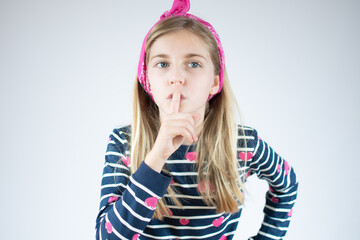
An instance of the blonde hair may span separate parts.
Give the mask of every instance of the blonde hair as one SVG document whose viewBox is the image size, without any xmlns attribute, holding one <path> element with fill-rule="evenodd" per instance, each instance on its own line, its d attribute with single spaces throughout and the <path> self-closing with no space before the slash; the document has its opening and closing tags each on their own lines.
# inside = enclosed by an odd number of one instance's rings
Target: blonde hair
<svg viewBox="0 0 360 240">
<path fill-rule="evenodd" d="M 199 191 L 203 197 L 206 204 L 210 206 L 216 206 L 217 212 L 233 213 L 239 211 L 239 204 L 243 204 L 244 200 L 243 192 L 245 188 L 239 174 L 239 165 L 237 159 L 237 140 L 238 130 L 234 113 L 235 105 L 239 114 L 240 112 L 236 100 L 230 86 L 225 69 L 224 68 L 223 86 L 221 92 L 208 101 L 203 124 L 203 129 L 199 136 L 195 151 L 197 155 L 198 165 L 198 183 L 203 182 L 205 191 Z M 131 133 L 131 173 L 135 172 L 152 148 L 154 144 L 160 127 L 159 110 L 156 104 L 143 88 L 136 77 L 134 85 L 133 100 L 133 111 Z M 220 72 L 218 47 L 216 41 L 208 29 L 200 23 L 195 20 L 184 17 L 172 17 L 162 21 L 155 26 L 150 33 L 147 39 L 146 52 L 146 58 L 148 58 L 150 49 L 155 40 L 166 34 L 176 31 L 187 30 L 195 34 L 199 37 L 208 45 L 211 58 L 215 67 L 215 74 L 219 74 Z M 155 218 L 160 219 L 164 216 L 170 216 L 166 206 L 165 199 L 160 199 L 154 214 Z M 176 198 L 174 189 L 169 185 L 167 192 L 171 196 L 171 200 L 178 206 L 181 206 L 180 201 Z M 245 135 L 242 127 L 242 134 Z M 165 164 L 164 171 L 167 171 Z"/>
</svg>

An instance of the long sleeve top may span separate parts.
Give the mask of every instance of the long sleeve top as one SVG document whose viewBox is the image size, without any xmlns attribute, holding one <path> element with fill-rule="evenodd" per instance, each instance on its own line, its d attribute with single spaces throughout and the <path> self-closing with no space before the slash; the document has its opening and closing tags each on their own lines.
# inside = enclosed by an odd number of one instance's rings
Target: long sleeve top
<svg viewBox="0 0 360 240">
<path fill-rule="evenodd" d="M 131 125 L 124 125 L 114 129 L 110 135 L 105 155 L 105 160 L 101 182 L 101 191 L 99 212 L 96 218 L 96 240 L 126 239 L 138 240 L 149 239 L 212 239 L 228 240 L 233 238 L 243 206 L 239 205 L 239 211 L 235 213 L 216 213 L 216 208 L 205 204 L 199 192 L 201 185 L 197 181 L 197 169 L 195 168 L 194 145 L 182 145 L 167 159 L 166 164 L 169 173 L 164 172 L 158 173 L 143 162 L 133 175 L 130 170 L 130 151 L 129 146 L 131 130 Z M 256 236 L 249 238 L 255 240 L 283 239 L 289 226 L 297 194 L 298 182 L 293 167 L 273 150 L 258 134 L 254 128 L 244 126 L 245 136 L 240 133 L 240 125 L 238 125 L 237 158 L 240 167 L 245 173 L 242 177 L 245 183 L 248 176 L 256 174 L 258 178 L 266 180 L 269 185 L 269 189 L 266 193 L 266 200 L 263 223 Z M 176 195 L 184 207 L 178 207 L 170 201 L 165 202 L 171 216 L 160 220 L 152 218 L 159 198 L 171 199 L 169 195 L 165 193 L 170 183 L 177 190 Z M 247 161 L 245 161 L 245 151 L 247 151 Z M 247 148 L 244 147 L 244 141 L 247 141 Z"/>
</svg>

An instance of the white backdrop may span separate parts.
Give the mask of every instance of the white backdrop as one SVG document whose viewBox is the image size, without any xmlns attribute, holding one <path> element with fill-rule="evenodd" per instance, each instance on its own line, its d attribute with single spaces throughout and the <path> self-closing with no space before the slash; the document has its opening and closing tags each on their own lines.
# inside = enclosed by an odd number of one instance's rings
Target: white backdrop
<svg viewBox="0 0 360 240">
<path fill-rule="evenodd" d="M 99 208 L 100 183 L 107 139 L 114 126 L 130 123 L 132 90 L 142 40 L 149 29 L 172 4 L 171 0 L 142 1 L 98 0 L 27 1 L 23 0 L 0 0 L 0 101 L 1 118 L 0 133 L 1 239 L 55 240 L 72 239 L 95 239 L 95 219 Z M 359 124 L 360 14 L 360 2 L 347 0 L 260 0 L 256 1 L 232 0 L 215 1 L 193 0 L 190 12 L 210 22 L 220 35 L 224 48 L 228 74 L 239 104 L 244 123 L 257 129 L 260 136 L 294 167 L 300 181 L 298 197 L 289 231 L 286 239 L 360 239 L 360 234 L 356 229 L 359 225 L 359 175 L 357 171 L 360 165 L 355 152 L 359 143 Z M 243 239 L 256 233 L 261 223 L 266 183 L 252 177 L 247 185 L 251 194 L 240 222 L 236 239 Z"/>
</svg>

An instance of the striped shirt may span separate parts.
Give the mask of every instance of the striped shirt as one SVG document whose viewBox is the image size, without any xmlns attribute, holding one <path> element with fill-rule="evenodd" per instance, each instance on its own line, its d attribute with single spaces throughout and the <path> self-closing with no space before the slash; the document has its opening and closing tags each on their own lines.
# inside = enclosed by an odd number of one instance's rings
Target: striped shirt
<svg viewBox="0 0 360 240">
<path fill-rule="evenodd" d="M 158 173 L 142 162 L 137 171 L 131 175 L 130 166 L 130 155 L 129 146 L 131 130 L 131 125 L 126 125 L 114 129 L 110 135 L 106 152 L 101 184 L 101 192 L 99 212 L 96 219 L 96 240 L 125 239 L 138 240 L 149 239 L 214 239 L 228 240 L 233 238 L 243 206 L 239 205 L 239 211 L 235 213 L 216 213 L 216 207 L 206 205 L 199 192 L 200 185 L 197 181 L 197 171 L 194 159 L 194 145 L 181 145 L 169 158 L 165 163 L 169 173 L 162 172 Z M 258 178 L 266 180 L 269 185 L 269 189 L 266 193 L 266 204 L 264 208 L 264 218 L 260 229 L 256 236 L 249 238 L 255 240 L 283 239 L 289 226 L 293 208 L 297 195 L 298 182 L 293 168 L 264 141 L 257 135 L 257 131 L 253 128 L 244 126 L 245 136 L 241 134 L 240 125 L 238 126 L 237 159 L 241 170 L 246 174 L 242 176 L 243 181 L 252 174 L 256 174 Z M 165 193 L 170 183 L 177 191 L 176 195 L 184 207 L 178 207 L 170 201 L 165 202 L 171 216 L 160 220 L 152 218 L 157 202 L 161 198 L 170 199 L 169 195 Z M 243 147 L 245 139 L 247 143 L 247 148 Z M 243 161 L 247 150 L 247 161 Z"/>
</svg>

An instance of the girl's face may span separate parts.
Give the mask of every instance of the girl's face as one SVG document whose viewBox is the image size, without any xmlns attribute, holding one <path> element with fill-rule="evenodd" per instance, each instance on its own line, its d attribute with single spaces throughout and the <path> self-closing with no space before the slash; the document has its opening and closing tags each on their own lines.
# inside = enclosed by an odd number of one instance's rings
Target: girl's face
<svg viewBox="0 0 360 240">
<path fill-rule="evenodd" d="M 164 115 L 170 113 L 170 104 L 177 81 L 182 85 L 181 90 L 181 100 L 179 112 L 194 113 L 200 113 L 203 118 L 208 98 L 210 94 L 216 94 L 219 88 L 219 75 L 215 75 L 214 70 L 214 66 L 211 59 L 207 44 L 196 35 L 186 30 L 183 30 L 167 34 L 157 39 L 152 45 L 149 54 L 149 61 L 147 65 L 148 77 L 152 94 L 160 112 L 160 121 Z"/>
</svg>

